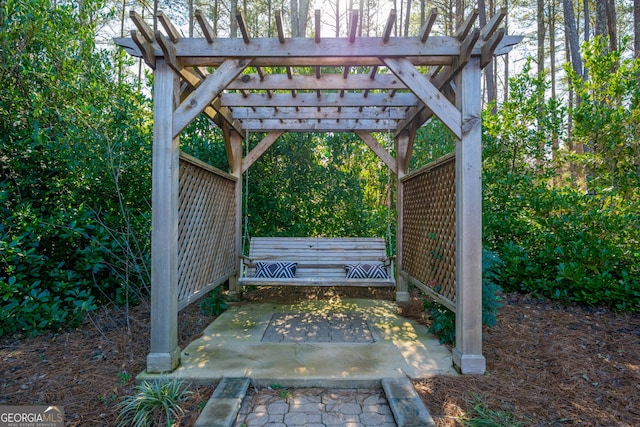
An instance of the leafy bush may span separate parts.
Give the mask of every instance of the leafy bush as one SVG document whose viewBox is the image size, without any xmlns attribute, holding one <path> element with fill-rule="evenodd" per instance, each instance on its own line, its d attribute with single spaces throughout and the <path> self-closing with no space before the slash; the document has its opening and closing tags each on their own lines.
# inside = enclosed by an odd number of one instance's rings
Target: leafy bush
<svg viewBox="0 0 640 427">
<path fill-rule="evenodd" d="M 200 310 L 204 315 L 211 316 L 217 316 L 224 312 L 228 307 L 224 297 L 221 293 L 221 287 L 216 287 L 205 297 L 204 297 L 200 303 Z"/>
<path fill-rule="evenodd" d="M 149 101 L 138 94 L 119 71 L 122 57 L 97 51 L 94 42 L 96 15 L 104 4 L 97 1 L 86 1 L 81 9 L 40 0 L 19 1 L 3 4 L 5 19 L 0 21 L 0 43 L 8 54 L 0 58 L 0 154 L 0 335 L 21 331 L 30 334 L 74 324 L 85 311 L 94 309 L 99 299 L 123 303 L 144 290 L 147 282 L 149 219 L 150 169 L 150 122 Z"/>
<path fill-rule="evenodd" d="M 639 124 L 640 92 L 637 77 L 640 61 L 622 60 L 617 52 L 602 53 L 602 42 L 597 40 L 585 48 L 589 80 L 573 79 L 582 101 L 573 114 L 575 132 L 568 138 L 566 117 L 567 109 L 557 100 L 543 101 L 547 83 L 543 78 L 527 76 L 528 69 L 511 81 L 509 101 L 503 104 L 497 114 L 484 116 L 484 190 L 483 233 L 487 247 L 499 253 L 504 263 L 503 273 L 495 282 L 508 291 L 520 291 L 587 305 L 605 305 L 615 310 L 640 311 L 640 218 L 638 214 L 640 177 L 637 161 L 640 155 L 640 144 L 635 134 Z M 579 142 L 584 148 L 584 154 L 575 148 Z"/>
<path fill-rule="evenodd" d="M 558 299 L 562 299 L 588 305 L 604 305 L 617 310 L 640 311 L 640 252 L 638 247 L 639 238 L 637 204 L 622 203 L 596 196 L 583 195 L 566 191 L 560 193 L 548 191 L 538 200 L 541 211 L 532 216 L 538 225 L 528 234 L 515 236 L 499 248 L 506 266 L 500 282 L 505 289 L 527 292 Z"/>
<path fill-rule="evenodd" d="M 501 271 L 503 264 L 498 255 L 488 250 L 483 250 L 482 267 L 482 321 L 484 326 L 491 327 L 497 325 L 497 314 L 502 305 L 500 296 L 501 288 L 495 282 L 501 275 Z M 431 325 L 429 331 L 438 337 L 441 343 L 454 343 L 456 334 L 455 319 L 455 313 L 434 301 L 429 300 L 425 300 L 424 305 L 425 309 L 429 314 L 431 321 Z"/>
</svg>

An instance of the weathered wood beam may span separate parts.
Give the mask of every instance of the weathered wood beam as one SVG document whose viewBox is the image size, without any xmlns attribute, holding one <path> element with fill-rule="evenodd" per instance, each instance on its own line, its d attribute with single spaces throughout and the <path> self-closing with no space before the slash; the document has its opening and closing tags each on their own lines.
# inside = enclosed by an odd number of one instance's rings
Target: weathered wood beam
<svg viewBox="0 0 640 427">
<path fill-rule="evenodd" d="M 404 84 L 391 74 L 378 75 L 376 79 L 371 80 L 368 75 L 358 74 L 351 74 L 348 79 L 344 79 L 341 75 L 331 74 L 327 74 L 323 75 L 318 78 L 313 75 L 297 75 L 291 74 L 291 76 L 276 74 L 266 75 L 262 82 L 257 75 L 251 74 L 244 74 L 239 78 L 229 84 L 228 89 L 233 90 L 264 90 L 268 89 L 275 90 L 289 90 L 293 89 L 302 90 L 364 90 L 368 89 L 373 90 L 402 90 L 407 88 Z"/>
<path fill-rule="evenodd" d="M 456 31 L 455 38 L 461 41 L 465 39 L 473 27 L 477 18 L 479 14 L 478 8 L 473 10 L 473 11 L 467 18 L 460 26 Z"/>
<path fill-rule="evenodd" d="M 175 46 L 172 41 L 159 31 L 156 30 L 155 37 L 162 51 L 165 60 L 173 70 L 192 86 L 196 86 L 200 80 L 198 77 L 189 72 L 187 76 L 182 74 L 185 70 L 181 62 L 178 58 L 177 59 Z"/>
<path fill-rule="evenodd" d="M 262 156 L 285 131 L 272 131 L 267 134 L 247 155 L 242 161 L 242 173 L 246 172 L 252 164 Z"/>
<path fill-rule="evenodd" d="M 443 123 L 459 138 L 461 137 L 461 119 L 459 110 L 443 97 L 439 90 L 407 60 L 399 59 L 385 58 L 384 60 L 390 70 L 412 90 L 422 101 L 426 106 L 430 108 Z"/>
<path fill-rule="evenodd" d="M 239 11 L 237 14 L 236 12 L 236 17 L 238 24 L 238 28 L 240 29 L 244 43 L 248 45 L 251 41 L 246 23 L 241 13 Z"/>
<path fill-rule="evenodd" d="M 195 16 L 204 36 L 208 43 L 213 43 L 215 36 L 213 29 L 207 20 L 203 12 L 199 8 L 195 12 Z"/>
<path fill-rule="evenodd" d="M 355 10 L 351 10 L 350 16 L 349 29 L 349 35 L 348 37 L 349 43 L 354 43 L 356 38 L 357 32 L 358 21 L 359 13 L 357 9 L 353 9 Z"/>
<path fill-rule="evenodd" d="M 405 131 L 412 126 L 412 122 L 416 124 L 415 127 L 420 126 L 418 125 L 425 122 L 422 120 L 423 112 L 425 109 L 429 111 L 431 115 L 433 114 L 429 108 L 425 107 L 422 103 L 418 106 L 409 108 L 405 113 L 405 118 L 398 122 L 397 128 L 393 130 L 394 132 L 393 136 L 395 138 L 401 133 Z"/>
<path fill-rule="evenodd" d="M 482 47 L 482 51 L 480 63 L 480 67 L 483 68 L 487 66 L 491 62 L 494 57 L 495 50 L 503 38 L 505 34 L 505 29 L 501 28 L 496 32 L 484 43 Z"/>
<path fill-rule="evenodd" d="M 280 44 L 285 44 L 284 27 L 281 10 L 276 10 L 275 14 L 277 31 L 278 35 L 278 40 Z"/>
<path fill-rule="evenodd" d="M 460 56 L 453 59 L 451 65 L 444 67 L 440 67 L 431 73 L 432 76 L 431 81 L 436 88 L 442 93 L 444 98 L 451 101 L 455 98 L 455 93 L 450 93 L 450 97 L 443 93 L 443 88 L 449 88 L 450 82 L 458 75 L 469 61 L 474 47 L 479 38 L 480 31 L 477 28 L 462 41 Z M 423 105 L 418 107 L 408 115 L 406 121 L 400 123 L 397 130 L 398 133 L 413 123 L 420 125 L 433 116 L 434 112 L 428 107 Z"/>
<path fill-rule="evenodd" d="M 168 18 L 162 11 L 158 11 L 156 15 L 159 21 L 165 30 L 169 38 L 173 43 L 177 43 L 180 38 L 180 35 L 178 31 Z"/>
<path fill-rule="evenodd" d="M 498 14 L 494 15 L 488 23 L 483 27 L 481 31 L 480 36 L 482 40 L 488 40 L 497 30 L 499 26 L 507 15 L 507 8 L 502 7 Z"/>
<path fill-rule="evenodd" d="M 149 43 L 153 43 L 154 39 L 154 32 L 152 28 L 145 22 L 141 15 L 136 12 L 132 10 L 129 13 L 130 18 L 144 39 Z"/>
<path fill-rule="evenodd" d="M 270 107 L 334 107 L 341 106 L 346 107 L 351 106 L 355 107 L 377 105 L 382 105 L 390 107 L 411 107 L 419 104 L 418 98 L 412 93 L 398 93 L 393 98 L 384 93 L 370 93 L 366 99 L 361 94 L 352 93 L 348 93 L 342 98 L 335 92 L 321 92 L 321 96 L 317 98 L 317 94 L 307 93 L 301 93 L 294 99 L 289 94 L 281 93 L 276 93 L 271 97 L 265 94 L 251 93 L 245 99 L 242 95 L 234 93 L 222 93 L 220 97 L 222 104 L 229 107 L 257 107 L 261 106 Z"/>
<path fill-rule="evenodd" d="M 316 43 L 320 43 L 321 39 L 321 11 L 318 9 L 316 9 L 314 15 L 315 31 L 315 35 L 314 39 Z"/>
<path fill-rule="evenodd" d="M 194 92 L 187 97 L 174 112 L 174 136 L 179 135 L 182 130 L 199 114 L 209 105 L 218 94 L 250 64 L 250 61 L 244 60 L 227 60 L 203 81 Z"/>
<path fill-rule="evenodd" d="M 214 122 L 221 128 L 222 123 L 221 123 L 223 119 L 229 127 L 240 135 L 244 138 L 246 133 L 242 127 L 242 123 L 237 119 L 233 117 L 232 112 L 226 107 L 222 105 L 219 97 L 216 97 L 210 105 L 204 110 L 205 114 L 211 118 L 215 118 Z M 211 114 L 213 111 L 214 115 Z"/>
<path fill-rule="evenodd" d="M 147 360 L 147 371 L 152 372 L 169 372 L 175 369 L 180 361 L 180 350 L 177 337 L 178 309 L 177 287 L 178 279 L 178 224 L 179 220 L 178 205 L 179 182 L 178 178 L 179 160 L 179 142 L 172 133 L 172 116 L 175 98 L 178 87 L 178 79 L 174 72 L 160 59 L 154 74 L 154 124 L 152 158 L 152 201 L 154 208 L 152 212 L 151 243 L 151 345 Z"/>
<path fill-rule="evenodd" d="M 393 173 L 397 175 L 397 164 L 396 160 L 370 133 L 358 130 L 359 131 L 355 131 L 356 135 L 362 139 L 365 143 L 387 166 Z"/>
<path fill-rule="evenodd" d="M 151 43 L 147 41 L 145 36 L 140 32 L 132 29 L 131 34 L 131 38 L 141 54 L 141 57 L 145 62 L 151 69 L 155 69 L 156 61 L 155 49 Z"/>
<path fill-rule="evenodd" d="M 494 52 L 494 56 L 499 56 L 504 55 L 510 52 L 514 46 L 521 42 L 524 38 L 524 36 L 517 36 L 505 35 Z"/>
<path fill-rule="evenodd" d="M 233 108 L 232 118 L 240 120 L 249 119 L 253 120 L 282 119 L 314 119 L 318 120 L 325 119 L 335 119 L 337 120 L 366 118 L 369 119 L 386 119 L 401 120 L 405 119 L 407 112 L 402 108 L 388 108 L 384 111 L 379 107 L 345 107 L 339 106 L 323 107 L 319 111 L 317 107 L 282 107 L 276 111 L 270 106 L 263 107 L 237 107 Z"/>
<path fill-rule="evenodd" d="M 391 9 L 384 28 L 382 40 L 385 45 L 389 42 L 391 33 L 394 25 L 396 21 L 396 11 L 395 9 Z"/>
<path fill-rule="evenodd" d="M 396 129 L 397 125 L 397 121 L 393 120 L 371 120 L 365 119 L 357 120 L 302 120 L 294 119 L 280 120 L 277 119 L 273 120 L 244 120 L 242 124 L 245 131 L 260 132 L 264 132 L 280 130 L 290 132 L 310 132 L 319 131 L 342 132 L 350 132 L 360 130 L 370 132 L 387 132 L 391 129 Z"/>
<path fill-rule="evenodd" d="M 356 41 L 356 36 L 358 29 L 358 11 L 353 9 L 349 15 L 349 43 L 352 43 Z M 342 78 L 346 79 L 351 71 L 351 67 L 347 64 L 342 71 Z M 344 96 L 344 88 L 340 92 L 340 97 L 343 98 Z"/>
<path fill-rule="evenodd" d="M 238 38 L 220 38 L 210 45 L 205 38 L 181 39 L 177 52 L 178 57 L 192 57 L 183 63 L 187 66 L 200 66 L 215 65 L 225 58 L 239 59 L 261 57 L 264 64 L 278 65 L 278 61 L 287 60 L 293 66 L 299 59 L 303 65 L 307 59 L 316 59 L 315 65 L 319 65 L 317 59 L 334 58 L 354 61 L 352 65 L 360 65 L 356 58 L 363 58 L 368 61 L 380 57 L 405 57 L 418 65 L 427 64 L 431 61 L 442 62 L 437 58 L 455 56 L 459 55 L 460 39 L 456 37 L 432 36 L 424 43 L 417 37 L 392 37 L 385 43 L 384 39 L 379 37 L 361 37 L 350 43 L 346 38 L 322 38 L 318 44 L 313 38 L 301 38 L 289 39 L 284 43 L 280 43 L 278 39 L 268 38 L 254 38 L 248 45 Z M 124 47 L 135 56 L 140 56 L 128 38 L 117 38 L 114 42 Z M 504 47 L 509 47 L 521 40 L 522 36 L 505 36 Z M 480 55 L 479 45 L 474 51 L 474 55 Z M 156 49 L 157 56 L 161 56 L 160 49 Z M 278 60 L 269 62 L 269 57 Z M 374 65 L 379 63 L 367 62 Z"/>
<path fill-rule="evenodd" d="M 158 31 L 156 33 L 156 40 L 163 50 L 165 60 L 169 65 L 183 80 L 191 89 L 181 101 L 187 98 L 202 81 L 201 77 L 197 75 L 190 70 L 182 67 L 179 59 L 175 57 L 175 49 L 174 45 L 168 38 Z M 232 128 L 244 136 L 244 132 L 240 126 L 239 122 L 233 120 L 230 113 L 226 107 L 221 107 L 218 99 L 218 104 L 217 108 L 210 106 L 205 107 L 203 111 L 216 125 L 221 126 L 221 120 L 226 120 Z"/>
<path fill-rule="evenodd" d="M 480 30 L 476 29 L 468 35 L 462 42 L 460 56 L 453 59 L 451 65 L 443 69 L 436 78 L 435 77 L 432 81 L 437 88 L 440 89 L 454 79 L 461 71 L 464 66 L 468 63 L 475 45 L 479 38 Z"/>
<path fill-rule="evenodd" d="M 433 26 L 437 17 L 437 9 L 433 8 L 428 17 L 425 21 L 420 30 L 419 34 L 419 38 L 423 43 L 427 41 Z"/>
</svg>

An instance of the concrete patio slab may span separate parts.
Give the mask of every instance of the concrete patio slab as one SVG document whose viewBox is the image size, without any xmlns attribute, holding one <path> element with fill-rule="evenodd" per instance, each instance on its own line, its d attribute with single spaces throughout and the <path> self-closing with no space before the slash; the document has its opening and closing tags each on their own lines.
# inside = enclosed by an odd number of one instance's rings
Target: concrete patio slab
<svg viewBox="0 0 640 427">
<path fill-rule="evenodd" d="M 247 303 L 231 306 L 206 329 L 201 337 L 190 344 L 182 351 L 180 366 L 172 373 L 159 375 L 143 373 L 138 376 L 138 381 L 162 378 L 181 378 L 195 383 L 210 384 L 217 382 L 223 377 L 249 377 L 254 385 L 267 385 L 275 383 L 288 387 L 378 387 L 382 378 L 422 378 L 442 374 L 458 375 L 452 365 L 452 355 L 424 326 L 397 314 L 397 306 L 390 301 L 359 299 L 334 301 L 314 300 L 295 304 Z M 366 339 L 359 339 L 352 334 L 345 334 L 343 329 L 349 329 L 336 320 L 342 318 L 351 325 L 355 324 Z M 289 333 L 296 339 L 281 340 Z M 279 336 L 279 341 L 274 342 L 269 336 Z M 283 320 L 290 320 L 289 329 Z M 317 323 L 309 325 L 309 319 Z M 279 333 L 272 334 L 274 327 Z"/>
</svg>

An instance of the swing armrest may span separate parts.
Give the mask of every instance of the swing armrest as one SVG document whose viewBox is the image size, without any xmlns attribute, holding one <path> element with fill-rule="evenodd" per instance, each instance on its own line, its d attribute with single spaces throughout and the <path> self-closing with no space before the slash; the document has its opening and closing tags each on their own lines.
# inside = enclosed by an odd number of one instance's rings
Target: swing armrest
<svg viewBox="0 0 640 427">
<path fill-rule="evenodd" d="M 385 257 L 383 260 L 384 265 L 387 266 L 391 265 L 395 262 L 396 256 L 397 255 L 393 255 L 391 256 Z"/>
<path fill-rule="evenodd" d="M 244 255 L 239 255 L 239 258 L 241 262 L 245 265 L 248 265 L 252 263 L 254 259 Z"/>
</svg>

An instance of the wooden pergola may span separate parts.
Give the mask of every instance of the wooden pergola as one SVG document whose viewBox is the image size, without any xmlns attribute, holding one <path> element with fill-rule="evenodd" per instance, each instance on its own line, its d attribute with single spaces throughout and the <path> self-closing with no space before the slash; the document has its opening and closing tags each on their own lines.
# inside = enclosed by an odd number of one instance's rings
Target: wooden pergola
<svg viewBox="0 0 640 427">
<path fill-rule="evenodd" d="M 157 17 L 165 32 L 154 31 L 134 11 L 130 15 L 137 28 L 130 37 L 115 40 L 133 56 L 142 58 L 154 71 L 154 117 L 152 213 L 152 307 L 151 349 L 147 361 L 148 372 L 172 372 L 180 363 L 180 349 L 177 342 L 178 287 L 182 250 L 178 243 L 180 222 L 180 167 L 179 135 L 199 114 L 204 114 L 223 131 L 230 172 L 231 242 L 225 255 L 205 254 L 227 266 L 203 279 L 206 285 L 189 293 L 196 295 L 229 279 L 231 291 L 237 290 L 242 229 L 242 174 L 285 132 L 355 132 L 397 177 L 397 301 L 408 300 L 408 282 L 414 283 L 456 312 L 456 343 L 453 356 L 454 364 L 464 373 L 484 374 L 486 363 L 482 354 L 481 129 L 481 70 L 496 56 L 505 54 L 523 38 L 509 35 L 499 28 L 507 10 L 496 15 L 482 28 L 474 28 L 478 12 L 471 13 L 453 36 L 433 36 L 430 31 L 437 17 L 435 9 L 415 37 L 390 37 L 396 16 L 392 10 L 382 37 L 357 37 L 357 11 L 352 11 L 348 38 L 322 38 L 319 11 L 315 12 L 315 38 L 286 38 L 281 14 L 276 12 L 277 38 L 251 38 L 241 15 L 237 17 L 242 38 L 217 38 L 202 13 L 195 12 L 203 37 L 184 39 L 162 12 Z M 448 193 L 453 204 L 447 209 L 454 218 L 450 271 L 453 283 L 452 297 L 434 291 L 416 267 L 405 267 L 402 257 L 420 258 L 422 237 L 407 238 L 404 207 L 406 178 L 417 129 L 436 116 L 456 137 L 454 184 Z M 261 132 L 266 136 L 243 158 L 242 144 L 247 132 Z M 391 133 L 395 140 L 395 158 L 371 133 Z M 418 205 L 411 210 L 418 216 L 429 207 Z M 411 247 L 403 247 L 404 241 L 411 242 Z M 412 197 L 418 204 L 423 197 Z"/>
</svg>

